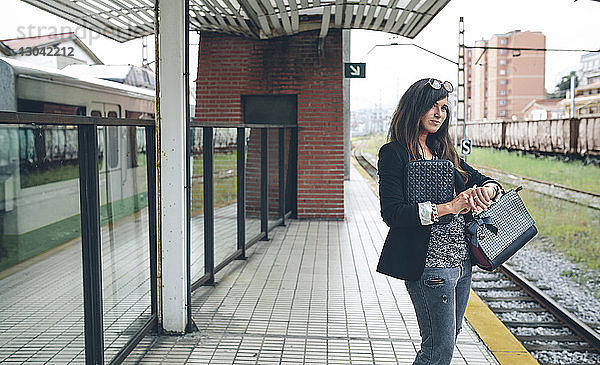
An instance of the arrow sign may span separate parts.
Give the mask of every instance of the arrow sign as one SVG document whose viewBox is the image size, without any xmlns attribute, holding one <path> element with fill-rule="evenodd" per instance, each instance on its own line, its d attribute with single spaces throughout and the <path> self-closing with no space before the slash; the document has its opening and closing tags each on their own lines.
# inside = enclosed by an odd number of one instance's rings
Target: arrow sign
<svg viewBox="0 0 600 365">
<path fill-rule="evenodd" d="M 365 78 L 366 76 L 366 64 L 364 63 L 344 63 L 344 74 L 345 78 Z"/>
</svg>

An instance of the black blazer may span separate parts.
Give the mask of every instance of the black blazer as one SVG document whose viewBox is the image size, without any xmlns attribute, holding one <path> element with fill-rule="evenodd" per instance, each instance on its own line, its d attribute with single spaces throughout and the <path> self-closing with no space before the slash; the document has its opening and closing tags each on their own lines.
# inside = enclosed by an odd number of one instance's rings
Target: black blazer
<svg viewBox="0 0 600 365">
<path fill-rule="evenodd" d="M 431 225 L 421 225 L 417 204 L 407 204 L 407 174 L 408 152 L 403 146 L 396 142 L 390 142 L 383 145 L 379 151 L 378 167 L 381 214 L 383 220 L 390 228 L 382 250 L 377 268 L 378 272 L 397 278 L 412 281 L 419 279 L 423 272 L 431 229 Z M 466 182 L 458 171 L 454 170 L 455 189 L 457 194 L 475 185 L 480 186 L 487 182 L 497 182 L 469 166 L 464 160 L 460 159 L 461 168 L 468 173 L 469 178 Z M 470 212 L 464 217 L 468 220 L 471 216 Z"/>
</svg>

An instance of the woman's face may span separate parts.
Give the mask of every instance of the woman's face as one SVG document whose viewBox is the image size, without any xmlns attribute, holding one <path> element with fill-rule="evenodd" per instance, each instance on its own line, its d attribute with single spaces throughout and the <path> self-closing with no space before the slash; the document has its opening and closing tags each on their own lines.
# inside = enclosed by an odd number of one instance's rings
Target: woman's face
<svg viewBox="0 0 600 365">
<path fill-rule="evenodd" d="M 446 97 L 436 102 L 432 108 L 420 119 L 420 128 L 421 132 L 432 133 L 436 133 L 446 118 L 448 110 L 448 101 L 447 97 Z"/>
</svg>

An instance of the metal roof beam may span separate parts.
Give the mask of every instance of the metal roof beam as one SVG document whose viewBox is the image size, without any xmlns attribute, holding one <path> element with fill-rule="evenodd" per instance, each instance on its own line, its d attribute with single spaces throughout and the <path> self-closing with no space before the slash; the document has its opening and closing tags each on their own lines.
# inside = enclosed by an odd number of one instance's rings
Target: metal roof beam
<svg viewBox="0 0 600 365">
<path fill-rule="evenodd" d="M 189 0 L 191 30 L 206 31 L 215 31 L 257 38 L 271 38 L 286 35 L 292 35 L 310 29 L 320 29 L 320 35 L 327 34 L 328 28 L 357 29 L 369 29 L 387 32 L 413 38 L 437 15 L 450 0 Z M 152 34 L 154 30 L 154 0 L 21 0 L 27 3 L 61 17 L 103 35 L 121 42 Z"/>
</svg>

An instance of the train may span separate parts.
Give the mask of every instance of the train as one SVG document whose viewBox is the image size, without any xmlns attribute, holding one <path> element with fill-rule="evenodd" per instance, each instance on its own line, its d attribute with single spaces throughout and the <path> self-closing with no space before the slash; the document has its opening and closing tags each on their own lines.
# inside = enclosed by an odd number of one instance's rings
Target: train
<svg viewBox="0 0 600 365">
<path fill-rule="evenodd" d="M 474 146 L 501 148 L 511 150 L 517 150 L 540 154 L 549 154 L 595 161 L 600 160 L 600 115 L 592 115 L 581 118 L 544 120 L 494 120 L 474 121 L 466 123 L 466 136 L 471 139 Z M 450 127 L 451 134 L 457 133 L 456 123 Z M 462 138 L 462 125 L 458 125 L 458 138 Z"/>
<path fill-rule="evenodd" d="M 60 125 L 14 125 L 0 124 L 0 271 L 81 235 L 80 234 L 77 126 Z M 111 81 L 81 76 L 7 58 L 0 58 L 0 111 L 7 111 L 124 118 L 154 119 L 155 90 L 130 86 Z M 98 132 L 99 170 L 101 217 L 103 223 L 131 214 L 147 205 L 147 190 L 145 156 L 145 129 L 138 127 L 114 126 L 99 126 Z"/>
</svg>

